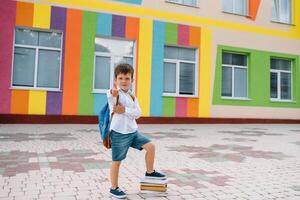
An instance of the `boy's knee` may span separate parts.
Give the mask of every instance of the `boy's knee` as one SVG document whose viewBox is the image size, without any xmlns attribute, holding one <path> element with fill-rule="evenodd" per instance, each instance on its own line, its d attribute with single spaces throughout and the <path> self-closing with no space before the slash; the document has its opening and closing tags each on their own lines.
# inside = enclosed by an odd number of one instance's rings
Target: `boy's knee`
<svg viewBox="0 0 300 200">
<path fill-rule="evenodd" d="M 144 149 L 147 151 L 155 151 L 155 145 L 153 143 L 149 143 L 145 145 Z"/>
<path fill-rule="evenodd" d="M 122 161 L 112 161 L 112 165 L 119 166 L 120 166 L 121 162 Z"/>
</svg>

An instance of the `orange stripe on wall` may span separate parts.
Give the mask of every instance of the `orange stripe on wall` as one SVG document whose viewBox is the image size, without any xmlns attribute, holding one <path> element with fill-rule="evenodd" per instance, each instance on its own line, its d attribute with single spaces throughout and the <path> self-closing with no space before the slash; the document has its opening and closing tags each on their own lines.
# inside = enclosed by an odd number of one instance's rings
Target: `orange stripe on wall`
<svg viewBox="0 0 300 200">
<path fill-rule="evenodd" d="M 261 0 L 253 0 L 249 1 L 249 18 L 253 20 L 257 19 L 256 18 L 259 7 Z"/>
<path fill-rule="evenodd" d="M 16 25 L 19 26 L 25 26 L 32 27 L 33 23 L 33 16 L 34 4 L 30 3 L 21 2 L 17 2 L 16 13 Z"/>
<path fill-rule="evenodd" d="M 196 27 L 190 26 L 189 37 L 189 45 L 192 47 L 196 47 L 198 48 L 200 44 L 200 37 L 201 31 L 200 27 Z"/>
<path fill-rule="evenodd" d="M 193 47 L 200 48 L 201 30 L 201 28 L 199 27 L 190 26 L 189 37 L 189 45 Z M 197 98 L 189 98 L 187 104 L 187 116 L 190 117 L 198 117 L 199 107 L 199 97 Z M 198 63 L 199 67 L 199 73 L 200 71 L 200 62 Z M 200 50 L 199 48 L 199 53 L 198 55 L 200 59 Z M 200 81 L 199 77 L 201 76 L 199 74 L 198 76 L 198 81 Z M 200 94 L 200 91 L 197 92 Z"/>
<path fill-rule="evenodd" d="M 80 56 L 82 28 L 82 12 L 78 10 L 69 9 L 67 10 L 66 25 L 66 32 L 65 49 L 64 72 L 63 96 L 62 109 L 62 114 L 69 115 L 74 115 L 78 114 L 79 87 L 80 73 Z"/>
<path fill-rule="evenodd" d="M 138 38 L 139 32 L 139 19 L 137 18 L 130 17 L 126 17 L 126 21 L 125 36 L 128 39 L 134 39 L 134 40 Z"/>
<path fill-rule="evenodd" d="M 138 75 L 137 77 L 138 71 L 138 55 L 139 49 L 138 51 L 139 41 L 139 19 L 137 18 L 130 17 L 126 17 L 125 35 L 126 40 L 127 39 L 136 40 L 136 62 L 135 77 L 136 77 L 134 81 L 135 81 L 135 96 L 137 96 L 137 84 Z"/>
<path fill-rule="evenodd" d="M 29 95 L 29 91 L 27 90 L 12 90 L 11 97 L 11 113 L 14 114 L 28 114 Z"/>
<path fill-rule="evenodd" d="M 199 103 L 197 102 L 200 101 L 196 98 L 189 98 L 187 102 L 187 117 L 198 117 L 198 107 Z"/>
</svg>

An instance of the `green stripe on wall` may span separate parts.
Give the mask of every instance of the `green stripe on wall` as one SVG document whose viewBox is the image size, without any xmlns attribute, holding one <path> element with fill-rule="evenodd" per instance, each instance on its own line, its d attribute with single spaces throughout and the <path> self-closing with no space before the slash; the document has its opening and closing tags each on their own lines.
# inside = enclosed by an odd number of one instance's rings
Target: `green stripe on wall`
<svg viewBox="0 0 300 200">
<path fill-rule="evenodd" d="M 214 85 L 213 104 L 216 105 L 256 106 L 263 107 L 281 107 L 300 108 L 300 86 L 299 63 L 299 56 L 287 54 L 272 52 L 261 51 L 252 49 L 237 48 L 233 47 L 223 46 L 219 45 L 218 48 L 216 64 L 215 78 Z M 221 98 L 222 70 L 222 51 L 225 51 L 241 53 L 248 55 L 248 96 L 249 100 L 243 100 L 223 99 Z M 292 60 L 292 102 L 275 102 L 270 100 L 270 61 L 271 57 L 282 58 L 286 58 Z"/>
<path fill-rule="evenodd" d="M 79 115 L 93 115 L 93 96 L 92 92 L 93 86 L 93 76 L 94 54 L 94 41 L 96 30 L 97 17 L 96 13 L 90 12 L 84 12 L 82 22 L 82 29 L 81 52 L 80 73 L 80 77 L 79 100 Z"/>
<path fill-rule="evenodd" d="M 165 43 L 169 45 L 177 45 L 177 36 L 178 38 L 177 24 L 167 23 L 166 22 L 165 29 L 166 27 L 165 32 Z"/>
<path fill-rule="evenodd" d="M 171 117 L 175 116 L 176 106 L 176 98 L 174 97 L 163 97 L 163 116 L 166 117 Z"/>
</svg>

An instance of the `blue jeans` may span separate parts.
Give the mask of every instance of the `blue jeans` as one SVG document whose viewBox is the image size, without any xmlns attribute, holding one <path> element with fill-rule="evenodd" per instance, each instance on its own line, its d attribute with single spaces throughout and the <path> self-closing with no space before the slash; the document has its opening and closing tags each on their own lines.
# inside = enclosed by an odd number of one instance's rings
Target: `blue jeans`
<svg viewBox="0 0 300 200">
<path fill-rule="evenodd" d="M 129 148 L 130 147 L 140 150 L 144 149 L 142 147 L 142 146 L 150 142 L 150 139 L 137 131 L 133 133 L 126 134 L 122 134 L 112 130 L 110 134 L 111 143 L 112 147 L 112 160 L 115 161 L 120 161 L 125 159 Z"/>
</svg>

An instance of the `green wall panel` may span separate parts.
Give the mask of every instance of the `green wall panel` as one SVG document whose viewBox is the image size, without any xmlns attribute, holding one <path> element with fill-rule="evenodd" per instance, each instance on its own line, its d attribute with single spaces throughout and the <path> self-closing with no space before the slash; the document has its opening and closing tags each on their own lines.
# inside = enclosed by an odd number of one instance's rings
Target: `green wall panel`
<svg viewBox="0 0 300 200">
<path fill-rule="evenodd" d="M 174 97 L 163 97 L 163 116 L 166 117 L 171 117 L 175 116 L 176 108 L 176 98 Z"/>
<path fill-rule="evenodd" d="M 166 22 L 165 29 L 165 44 L 172 45 L 177 45 L 178 32 L 177 29 L 177 24 L 167 23 Z"/>
<path fill-rule="evenodd" d="M 97 16 L 96 13 L 90 12 L 84 12 L 82 22 L 82 29 L 81 52 L 80 73 L 80 77 L 79 100 L 79 115 L 93 115 L 93 105 L 94 105 L 92 92 L 93 86 L 93 76 L 94 54 L 94 42 L 96 31 Z"/>
<path fill-rule="evenodd" d="M 256 106 L 269 107 L 281 107 L 300 108 L 300 87 L 299 64 L 299 56 L 287 54 L 272 52 L 261 51 L 252 49 L 239 48 L 219 45 L 218 47 L 216 60 L 215 77 L 214 83 L 213 104 L 216 105 Z M 248 100 L 224 99 L 221 98 L 222 58 L 222 51 L 234 52 L 241 53 L 248 55 Z M 287 58 L 292 60 L 293 65 L 292 70 L 292 94 L 293 98 L 291 102 L 275 102 L 270 100 L 270 61 L 271 57 L 283 58 Z"/>
</svg>

